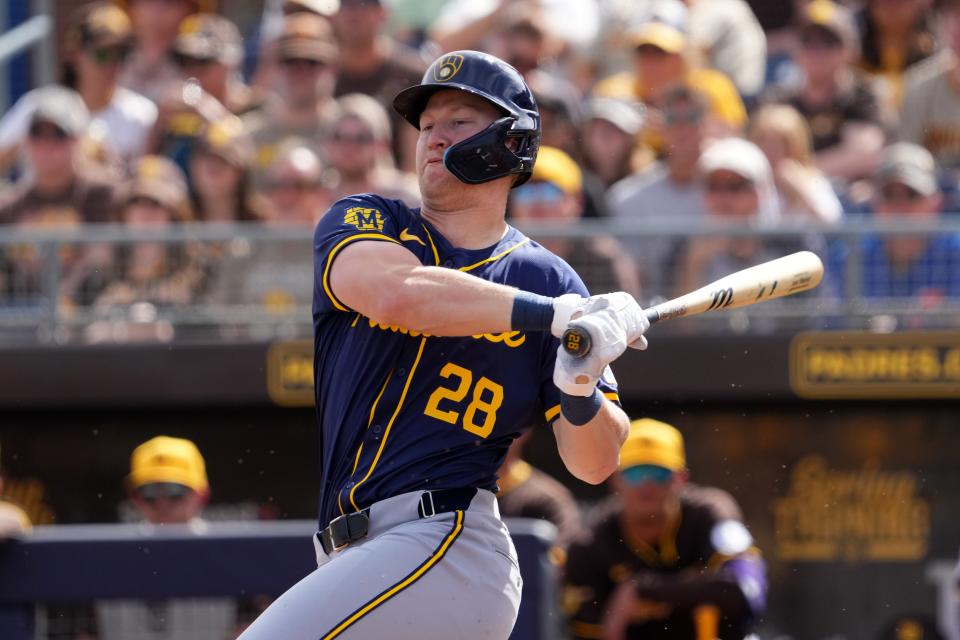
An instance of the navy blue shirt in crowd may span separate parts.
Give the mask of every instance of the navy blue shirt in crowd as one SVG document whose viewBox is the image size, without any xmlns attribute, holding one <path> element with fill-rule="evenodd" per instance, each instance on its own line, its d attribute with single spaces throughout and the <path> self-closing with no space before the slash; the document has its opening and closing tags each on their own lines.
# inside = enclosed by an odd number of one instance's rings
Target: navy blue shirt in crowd
<svg viewBox="0 0 960 640">
<path fill-rule="evenodd" d="M 560 393 L 551 380 L 559 341 L 547 332 L 511 332 L 452 338 L 429 336 L 394 326 L 383 326 L 347 307 L 330 288 L 330 268 L 338 253 L 354 241 L 391 242 L 405 247 L 425 265 L 456 269 L 493 282 L 552 297 L 567 293 L 588 294 L 580 278 L 566 263 L 512 227 L 496 245 L 480 250 L 456 249 L 415 210 L 400 202 L 366 194 L 337 201 L 319 222 L 314 237 L 315 278 L 314 305 L 316 407 L 320 430 L 321 482 L 319 519 L 321 528 L 338 515 L 365 508 L 381 499 L 416 490 L 467 487 L 495 490 L 498 469 L 512 440 L 532 425 L 558 418 Z M 618 400 L 613 379 L 598 383 L 609 399 Z M 377 272 L 362 273 L 363 277 L 378 278 Z"/>
</svg>

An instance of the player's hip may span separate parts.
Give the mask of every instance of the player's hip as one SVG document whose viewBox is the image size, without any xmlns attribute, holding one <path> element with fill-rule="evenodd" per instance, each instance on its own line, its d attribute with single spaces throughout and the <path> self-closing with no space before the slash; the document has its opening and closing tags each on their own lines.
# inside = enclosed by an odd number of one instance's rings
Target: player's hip
<svg viewBox="0 0 960 640">
<path fill-rule="evenodd" d="M 508 532 L 501 519 L 495 495 L 490 491 L 471 488 L 408 492 L 378 501 L 366 509 L 335 518 L 313 537 L 319 564 L 324 564 L 349 549 L 360 547 L 385 534 L 402 536 L 408 535 L 426 539 L 428 531 L 438 534 L 445 532 L 450 541 L 477 538 L 483 539 L 516 565 L 516 553 Z"/>
</svg>

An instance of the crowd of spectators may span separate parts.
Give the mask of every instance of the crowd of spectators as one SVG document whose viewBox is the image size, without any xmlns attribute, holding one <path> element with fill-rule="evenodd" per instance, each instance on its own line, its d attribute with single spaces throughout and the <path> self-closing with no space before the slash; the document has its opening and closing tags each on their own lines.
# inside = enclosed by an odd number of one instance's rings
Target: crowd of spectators
<svg viewBox="0 0 960 640">
<path fill-rule="evenodd" d="M 605 217 L 634 222 L 646 235 L 556 241 L 554 249 L 576 266 L 593 290 L 629 290 L 645 301 L 677 293 L 732 268 L 776 255 L 788 245 L 817 250 L 835 266 L 819 296 L 897 297 L 923 295 L 927 302 L 956 296 L 958 239 L 950 237 L 824 242 L 812 236 L 856 214 L 910 221 L 957 211 L 960 173 L 960 0 L 795 0 L 771 5 L 743 0 L 644 0 L 635 2 L 564 0 L 309 0 L 264 1 L 262 18 L 245 34 L 210 0 L 131 0 L 85 4 L 67 19 L 59 47 L 62 71 L 58 83 L 28 91 L 0 119 L 0 227 L 64 228 L 107 221 L 141 228 L 231 221 L 309 228 L 335 199 L 357 192 L 374 192 L 416 205 L 420 199 L 412 167 L 416 131 L 390 109 L 395 92 L 418 81 L 428 62 L 443 51 L 468 48 L 488 50 L 516 66 L 534 90 L 544 119 L 541 157 L 531 182 L 514 192 L 508 215 L 518 223 L 557 223 Z M 167 246 L 145 243 L 118 249 L 89 244 L 62 252 L 58 298 L 68 307 L 110 308 L 144 302 L 159 306 L 232 301 L 283 309 L 310 298 L 309 278 L 281 277 L 277 288 L 266 282 L 306 257 L 293 250 L 247 251 L 240 272 L 261 278 L 251 285 L 223 271 L 234 255 L 228 246 Z M 0 301 L 15 306 L 44 283 L 43 256 L 22 246 L 0 246 Z M 791 243 L 695 236 L 698 228 L 713 221 L 773 228 L 782 224 L 808 226 L 811 232 Z M 649 235 L 660 220 L 683 221 L 693 237 Z M 862 261 L 859 284 L 842 273 L 853 255 Z"/>
</svg>

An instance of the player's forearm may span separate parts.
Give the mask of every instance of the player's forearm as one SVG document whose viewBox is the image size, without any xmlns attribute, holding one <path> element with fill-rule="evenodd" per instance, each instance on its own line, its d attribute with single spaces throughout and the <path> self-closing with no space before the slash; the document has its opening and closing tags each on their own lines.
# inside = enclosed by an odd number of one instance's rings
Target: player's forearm
<svg viewBox="0 0 960 640">
<path fill-rule="evenodd" d="M 511 331 L 511 316 L 516 289 L 486 281 L 458 271 L 443 268 L 418 266 L 410 268 L 402 267 L 387 275 L 375 309 L 367 315 L 378 322 L 436 336 L 463 336 Z"/>
<path fill-rule="evenodd" d="M 629 421 L 625 413 L 611 401 L 604 399 L 600 410 L 589 422 L 581 426 L 572 425 L 562 414 L 553 425 L 560 455 L 570 473 L 582 481 L 592 484 L 599 484 L 606 480 L 618 467 L 620 449 L 627 436 L 629 429 Z"/>
</svg>

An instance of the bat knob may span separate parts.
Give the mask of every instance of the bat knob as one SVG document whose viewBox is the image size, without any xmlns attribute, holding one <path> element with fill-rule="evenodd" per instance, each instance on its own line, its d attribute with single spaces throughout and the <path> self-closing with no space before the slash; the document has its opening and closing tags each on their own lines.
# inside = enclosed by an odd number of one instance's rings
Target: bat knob
<svg viewBox="0 0 960 640">
<path fill-rule="evenodd" d="M 580 358 L 584 357 L 590 352 L 591 346 L 591 338 L 589 334 L 586 330 L 572 324 L 562 335 L 561 341 L 564 351 L 574 358 Z"/>
</svg>

